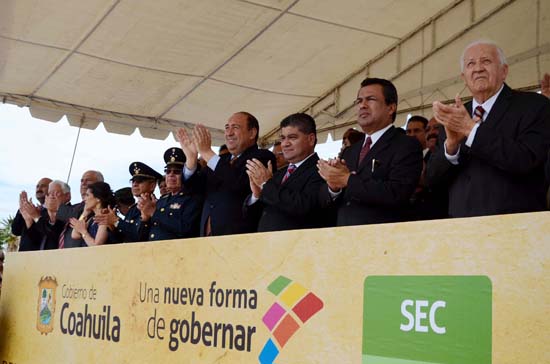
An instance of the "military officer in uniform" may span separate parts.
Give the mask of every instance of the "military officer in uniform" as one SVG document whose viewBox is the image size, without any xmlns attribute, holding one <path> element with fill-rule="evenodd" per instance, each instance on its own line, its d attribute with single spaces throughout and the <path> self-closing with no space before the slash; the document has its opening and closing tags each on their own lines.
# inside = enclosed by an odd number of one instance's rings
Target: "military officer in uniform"
<svg viewBox="0 0 550 364">
<path fill-rule="evenodd" d="M 200 209 L 202 202 L 198 195 L 190 194 L 182 184 L 182 172 L 185 161 L 185 157 L 182 149 L 174 147 L 167 150 L 164 155 L 164 159 L 166 163 L 165 171 L 167 188 L 170 192 L 164 195 L 157 200 L 152 194 L 147 195 L 143 195 L 138 203 L 138 207 L 141 213 L 140 219 L 139 230 L 140 239 L 151 241 L 195 237 L 199 236 Z"/>
<path fill-rule="evenodd" d="M 111 230 L 115 231 L 116 239 L 123 242 L 137 242 L 141 241 L 138 232 L 140 221 L 141 213 L 136 203 L 129 208 L 123 219 L 117 216 L 113 210 L 109 210 L 107 213 L 98 215 L 94 220 L 99 224 L 105 224 L 110 226 Z M 140 162 L 134 162 L 129 165 L 129 170 L 131 177 L 132 189 L 136 195 L 141 196 L 147 196 L 143 198 L 148 198 L 153 195 L 158 180 L 162 179 L 162 175 L 144 163 Z M 142 197 L 138 197 L 139 201 Z"/>
</svg>

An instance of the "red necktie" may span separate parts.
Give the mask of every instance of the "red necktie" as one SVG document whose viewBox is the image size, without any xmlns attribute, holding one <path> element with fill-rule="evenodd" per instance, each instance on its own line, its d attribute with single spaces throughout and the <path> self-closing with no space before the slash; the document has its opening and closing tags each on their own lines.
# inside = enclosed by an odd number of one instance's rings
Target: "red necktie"
<svg viewBox="0 0 550 364">
<path fill-rule="evenodd" d="M 288 167 L 286 172 L 282 180 L 281 184 L 285 183 L 292 173 L 296 170 L 296 166 L 294 164 L 290 164 Z"/>
<path fill-rule="evenodd" d="M 69 224 L 68 222 L 65 224 L 60 236 L 59 237 L 59 244 L 58 248 L 61 249 L 65 248 L 64 247 L 65 238 L 65 234 L 67 230 L 68 226 L 69 228 Z"/>
<path fill-rule="evenodd" d="M 479 105 L 475 108 L 474 112 L 474 116 L 479 118 L 481 122 L 482 120 L 483 122 L 483 116 L 485 113 L 485 111 L 481 105 Z"/>
<path fill-rule="evenodd" d="M 370 136 L 368 136 L 360 152 L 359 161 L 358 165 L 360 165 L 363 160 L 370 150 L 371 144 L 372 146 L 372 140 Z"/>
</svg>

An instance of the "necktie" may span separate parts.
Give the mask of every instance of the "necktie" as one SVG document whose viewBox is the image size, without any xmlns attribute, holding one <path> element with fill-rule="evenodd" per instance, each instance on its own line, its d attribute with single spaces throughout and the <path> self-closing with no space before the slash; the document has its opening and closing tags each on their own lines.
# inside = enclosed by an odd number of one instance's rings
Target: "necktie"
<svg viewBox="0 0 550 364">
<path fill-rule="evenodd" d="M 286 172 L 281 183 L 285 183 L 292 173 L 296 170 L 296 166 L 294 164 L 290 164 L 288 167 Z"/>
<path fill-rule="evenodd" d="M 69 225 L 69 223 L 67 222 L 64 227 L 59 237 L 59 244 L 58 248 L 61 249 L 65 248 L 64 247 L 65 238 L 65 234 Z"/>
<path fill-rule="evenodd" d="M 360 152 L 359 160 L 359 164 L 358 162 L 359 166 L 363 160 L 370 150 L 370 148 L 372 144 L 372 140 L 370 136 L 368 136 Z"/>
<path fill-rule="evenodd" d="M 485 111 L 481 105 L 479 105 L 475 108 L 474 112 L 474 116 L 479 118 L 481 122 L 482 120 L 483 122 L 483 117 L 485 113 Z"/>
</svg>

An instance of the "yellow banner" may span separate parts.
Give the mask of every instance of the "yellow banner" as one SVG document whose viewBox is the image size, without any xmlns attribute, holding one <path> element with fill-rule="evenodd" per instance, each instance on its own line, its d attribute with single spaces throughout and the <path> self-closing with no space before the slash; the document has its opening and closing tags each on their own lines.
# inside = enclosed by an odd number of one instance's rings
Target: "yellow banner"
<svg viewBox="0 0 550 364">
<path fill-rule="evenodd" d="M 398 277 L 408 277 L 412 276 L 443 277 L 481 276 L 489 290 L 488 339 L 489 360 L 493 363 L 550 363 L 550 303 L 550 212 L 502 216 L 254 234 L 49 251 L 7 254 L 0 305 L 0 363 L 217 363 L 375 363 L 419 363 L 428 361 L 406 359 L 401 352 L 393 359 L 372 350 L 369 337 L 376 338 L 364 316 L 369 298 L 365 296 L 367 277 Z M 393 314 L 400 322 L 389 328 L 406 340 L 422 340 L 430 334 L 436 339 L 453 334 L 452 320 L 444 314 L 453 312 L 452 298 L 415 297 L 411 291 L 398 298 L 401 306 L 387 307 L 389 323 Z M 386 283 L 371 279 L 375 292 Z M 475 305 L 475 291 L 468 304 Z M 440 363 L 461 362 L 454 358 Z M 378 323 L 384 327 L 383 316 Z"/>
</svg>

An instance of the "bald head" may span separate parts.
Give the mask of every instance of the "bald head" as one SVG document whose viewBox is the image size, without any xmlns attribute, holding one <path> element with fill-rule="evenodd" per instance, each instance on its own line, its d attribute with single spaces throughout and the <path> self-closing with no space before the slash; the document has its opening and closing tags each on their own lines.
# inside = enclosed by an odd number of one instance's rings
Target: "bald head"
<svg viewBox="0 0 550 364">
<path fill-rule="evenodd" d="M 50 183 L 52 180 L 49 178 L 44 177 L 37 182 L 36 188 L 35 195 L 38 201 L 42 204 L 44 204 L 45 199 L 46 195 L 48 192 L 48 187 Z"/>
<path fill-rule="evenodd" d="M 98 182 L 104 182 L 104 180 L 103 175 L 98 171 L 90 170 L 85 172 L 82 176 L 80 183 L 80 191 L 82 199 L 83 201 L 88 187 L 88 185 Z"/>
</svg>

